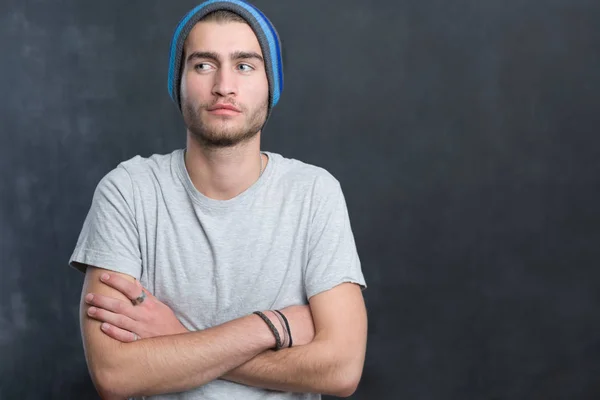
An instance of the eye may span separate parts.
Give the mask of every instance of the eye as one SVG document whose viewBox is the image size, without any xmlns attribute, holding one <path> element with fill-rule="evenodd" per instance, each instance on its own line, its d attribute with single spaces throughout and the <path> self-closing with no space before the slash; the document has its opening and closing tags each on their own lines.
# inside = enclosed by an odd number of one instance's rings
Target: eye
<svg viewBox="0 0 600 400">
<path fill-rule="evenodd" d="M 254 68 L 248 64 L 239 64 L 238 67 L 242 72 L 249 72 L 253 70 L 254 70 Z"/>
<path fill-rule="evenodd" d="M 194 68 L 195 70 L 200 71 L 208 71 L 210 68 L 211 67 L 210 64 L 206 63 L 199 63 L 194 66 Z"/>
</svg>

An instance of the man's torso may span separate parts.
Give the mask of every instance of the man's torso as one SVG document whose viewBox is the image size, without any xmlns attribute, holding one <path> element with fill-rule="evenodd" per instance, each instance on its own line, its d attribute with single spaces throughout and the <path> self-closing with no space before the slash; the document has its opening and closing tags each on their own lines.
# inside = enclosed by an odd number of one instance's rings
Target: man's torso
<svg viewBox="0 0 600 400">
<path fill-rule="evenodd" d="M 204 197 L 196 191 L 183 167 L 183 152 L 177 151 L 170 155 L 158 156 L 153 159 L 135 159 L 125 165 L 133 179 L 136 222 L 139 233 L 142 264 L 141 283 L 158 298 L 172 308 L 178 318 L 189 330 L 202 330 L 247 315 L 257 310 L 280 309 L 290 305 L 307 304 L 304 282 L 304 268 L 307 262 L 307 236 L 309 231 L 311 204 L 311 175 L 301 170 L 309 167 L 296 161 L 287 160 L 271 153 L 268 167 L 257 184 L 227 205 Z M 185 394 L 158 396 L 154 398 L 217 399 L 289 398 L 318 399 L 320 395 L 290 394 L 253 388 L 222 380 L 217 380 Z"/>
</svg>

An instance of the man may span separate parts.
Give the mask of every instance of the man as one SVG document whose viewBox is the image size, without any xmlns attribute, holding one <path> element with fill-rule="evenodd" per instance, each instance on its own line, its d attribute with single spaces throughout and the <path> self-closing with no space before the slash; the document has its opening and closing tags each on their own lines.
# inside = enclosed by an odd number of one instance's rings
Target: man
<svg viewBox="0 0 600 400">
<path fill-rule="evenodd" d="M 283 88 L 280 42 L 273 26 L 259 10 L 240 0 L 208 1 L 191 10 L 178 25 L 172 41 L 169 74 L 169 92 L 181 111 L 187 128 L 187 148 L 145 158 L 137 156 L 120 164 L 100 181 L 69 264 L 85 273 L 81 307 L 81 327 L 86 358 L 93 382 L 103 398 L 112 399 L 148 396 L 189 399 L 318 399 L 321 393 L 347 397 L 354 392 L 362 374 L 366 345 L 367 322 L 362 290 L 366 287 L 339 182 L 323 169 L 260 150 L 260 133 Z"/>
</svg>

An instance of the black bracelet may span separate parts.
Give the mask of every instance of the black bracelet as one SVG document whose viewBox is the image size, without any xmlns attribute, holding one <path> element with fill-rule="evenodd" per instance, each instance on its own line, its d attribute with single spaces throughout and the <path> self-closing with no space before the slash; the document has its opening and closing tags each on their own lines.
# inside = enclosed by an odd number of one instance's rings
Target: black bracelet
<svg viewBox="0 0 600 400">
<path fill-rule="evenodd" d="M 276 345 L 275 349 L 278 350 L 282 348 L 282 344 L 278 330 L 276 328 L 267 316 L 263 313 L 259 311 L 255 311 L 254 314 L 255 314 L 262 318 L 269 327 L 275 337 L 276 341 Z"/>
<path fill-rule="evenodd" d="M 292 347 L 292 343 L 293 343 L 292 339 L 291 330 L 287 319 L 283 313 L 278 310 L 273 310 L 276 312 L 282 317 L 285 323 L 285 326 L 287 330 L 289 338 L 290 338 L 290 342 L 288 346 L 288 347 Z"/>
<path fill-rule="evenodd" d="M 288 346 L 289 342 L 289 337 L 288 332 L 285 327 L 285 323 L 282 317 L 277 313 L 272 310 L 271 310 L 276 317 L 279 322 L 283 332 L 282 337 L 282 348 Z"/>
</svg>

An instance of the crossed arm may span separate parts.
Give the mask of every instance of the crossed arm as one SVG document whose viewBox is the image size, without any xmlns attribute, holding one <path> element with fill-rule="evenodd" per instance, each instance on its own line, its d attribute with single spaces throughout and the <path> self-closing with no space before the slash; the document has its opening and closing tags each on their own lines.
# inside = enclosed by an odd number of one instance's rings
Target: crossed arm
<svg viewBox="0 0 600 400">
<path fill-rule="evenodd" d="M 89 267 L 84 284 L 81 307 L 81 325 L 86 357 L 92 378 L 102 397 L 110 399 L 184 391 L 197 387 L 219 378 L 268 389 L 298 392 L 313 392 L 346 397 L 353 393 L 361 377 L 366 347 L 366 312 L 360 288 L 347 282 L 309 299 L 315 330 L 315 338 L 308 344 L 275 352 L 270 350 L 275 345 L 275 339 L 264 322 L 256 315 L 249 315 L 206 330 L 150 338 L 130 343 L 122 343 L 105 334 L 100 328 L 101 323 L 87 315 L 88 307 L 83 298 L 89 292 L 129 301 L 124 294 L 101 283 L 99 277 L 104 270 Z M 129 276 L 111 273 L 131 280 Z"/>
<path fill-rule="evenodd" d="M 222 378 L 248 385 L 283 391 L 324 393 L 344 397 L 350 396 L 355 390 L 362 374 L 366 347 L 367 324 L 365 307 L 360 289 L 356 284 L 346 283 L 311 298 L 310 305 L 315 327 L 315 336 L 313 341 L 307 345 L 276 352 L 272 351 L 264 352 L 227 374 Z"/>
</svg>

